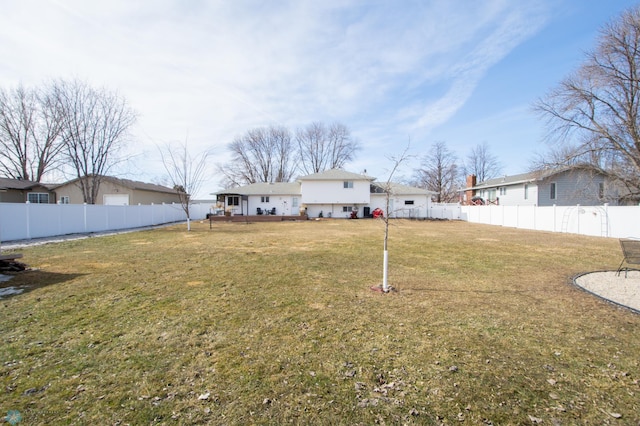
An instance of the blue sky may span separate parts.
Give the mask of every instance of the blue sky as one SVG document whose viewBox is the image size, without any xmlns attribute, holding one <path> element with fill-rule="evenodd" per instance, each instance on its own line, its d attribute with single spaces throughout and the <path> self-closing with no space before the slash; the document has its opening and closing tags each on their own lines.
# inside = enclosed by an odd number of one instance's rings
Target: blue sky
<svg viewBox="0 0 640 426">
<path fill-rule="evenodd" d="M 543 125 L 530 106 L 582 62 L 585 51 L 593 47 L 599 28 L 636 2 L 621 0 L 439 0 L 213 1 L 147 0 L 131 1 L 37 0 L 0 0 L 0 86 L 37 85 L 51 78 L 77 78 L 118 91 L 139 114 L 122 177 L 157 182 L 165 175 L 155 145 L 188 139 L 191 151 L 212 150 L 212 164 L 228 162 L 227 143 L 250 128 L 278 124 L 294 129 L 314 121 L 345 123 L 364 146 L 347 170 L 385 178 L 391 163 L 386 157 L 399 153 L 411 140 L 411 153 L 421 157 L 435 141 L 443 141 L 462 159 L 478 144 L 486 141 L 492 153 L 500 158 L 506 175 L 526 172 L 535 153 L 545 151 Z M 212 172 L 199 196 L 217 191 L 219 178 Z M 406 165 L 400 174 L 408 177 L 418 161 Z"/>
</svg>

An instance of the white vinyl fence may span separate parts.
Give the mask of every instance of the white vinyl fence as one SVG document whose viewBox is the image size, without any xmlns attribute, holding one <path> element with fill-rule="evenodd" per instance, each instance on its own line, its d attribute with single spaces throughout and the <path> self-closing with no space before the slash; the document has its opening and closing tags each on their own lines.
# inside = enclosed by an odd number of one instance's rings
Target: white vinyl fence
<svg viewBox="0 0 640 426">
<path fill-rule="evenodd" d="M 640 206 L 551 206 L 547 207 L 529 206 L 498 206 L 494 205 L 476 206 L 462 206 L 454 204 L 433 204 L 430 214 L 430 218 L 457 219 L 477 223 L 544 231 L 571 233 L 586 235 L 619 238 L 633 237 L 640 238 Z"/>
<path fill-rule="evenodd" d="M 163 204 L 120 206 L 61 204 L 0 203 L 0 241 L 9 241 L 48 237 L 81 233 L 90 233 L 138 228 L 182 221 L 186 221 L 186 216 L 180 204 Z M 192 220 L 204 219 L 209 211 L 210 206 L 206 204 L 195 204 L 190 207 L 190 215 Z"/>
</svg>

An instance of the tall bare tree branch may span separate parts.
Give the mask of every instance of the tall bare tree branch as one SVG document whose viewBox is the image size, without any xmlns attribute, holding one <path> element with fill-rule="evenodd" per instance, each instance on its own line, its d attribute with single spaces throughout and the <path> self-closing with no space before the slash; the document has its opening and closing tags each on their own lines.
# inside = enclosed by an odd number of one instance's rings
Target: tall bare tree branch
<svg viewBox="0 0 640 426">
<path fill-rule="evenodd" d="M 477 181 L 480 182 L 496 177 L 502 172 L 502 166 L 497 157 L 490 152 L 489 146 L 485 141 L 484 143 L 476 145 L 467 156 L 463 164 L 463 175 L 474 175 L 477 177 Z"/>
<path fill-rule="evenodd" d="M 235 138 L 228 147 L 232 155 L 230 163 L 223 165 L 218 165 L 218 171 L 224 175 L 226 187 L 237 186 L 260 182 L 288 182 L 293 178 L 296 167 L 296 153 L 291 134 L 287 128 L 280 126 L 271 126 L 251 129 L 241 136 Z"/>
<path fill-rule="evenodd" d="M 61 112 L 53 97 L 49 87 L 35 88 L 27 88 L 20 86 L 10 90 L 0 90 L 0 171 L 7 176 L 40 182 L 48 171 L 56 168 L 61 159 L 61 151 L 63 146 L 59 137 L 61 131 L 62 121 Z"/>
<path fill-rule="evenodd" d="M 621 197 L 637 203 L 640 197 L 640 6 L 634 6 L 602 29 L 595 48 L 587 55 L 584 63 L 534 106 L 537 112 L 546 120 L 549 131 L 546 139 L 556 143 L 544 160 L 538 160 L 538 166 L 554 167 L 567 165 L 592 170 L 605 175 L 624 189 Z"/>
<path fill-rule="evenodd" d="M 102 178 L 119 159 L 117 155 L 125 143 L 130 128 L 136 120 L 136 114 L 127 104 L 126 100 L 116 93 L 103 89 L 94 89 L 84 82 L 77 80 L 70 81 L 60 80 L 53 84 L 57 104 L 63 113 L 62 135 L 66 156 L 76 175 L 86 203 L 95 205 Z"/>
<path fill-rule="evenodd" d="M 320 122 L 313 122 L 305 127 L 297 130 L 296 137 L 300 159 L 299 166 L 302 172 L 308 174 L 318 173 L 330 169 L 341 168 L 348 162 L 353 160 L 357 151 L 361 148 L 359 142 L 352 137 L 348 128 L 342 123 L 333 123 L 328 126 Z"/>
<path fill-rule="evenodd" d="M 446 143 L 441 141 L 433 144 L 428 153 L 424 156 L 420 167 L 414 171 L 415 175 L 415 184 L 419 187 L 424 188 L 437 193 L 436 198 L 436 202 L 452 202 L 458 200 L 458 190 L 460 186 L 460 175 L 456 157 L 447 147 Z"/>
</svg>

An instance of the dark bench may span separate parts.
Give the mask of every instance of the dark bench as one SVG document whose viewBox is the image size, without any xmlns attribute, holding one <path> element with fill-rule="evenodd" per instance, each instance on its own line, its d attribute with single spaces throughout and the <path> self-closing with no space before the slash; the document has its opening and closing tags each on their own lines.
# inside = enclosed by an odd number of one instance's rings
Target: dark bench
<svg viewBox="0 0 640 426">
<path fill-rule="evenodd" d="M 627 271 L 634 268 L 630 268 L 627 266 L 623 268 L 623 264 L 632 265 L 640 265 L 640 239 L 620 239 L 620 243 L 624 257 L 617 271 L 616 275 L 620 276 L 620 271 L 625 270 L 625 279 L 627 276 Z"/>
<path fill-rule="evenodd" d="M 23 255 L 19 253 L 13 253 L 15 254 L 1 255 L 0 256 L 0 261 L 12 261 L 23 257 Z"/>
</svg>

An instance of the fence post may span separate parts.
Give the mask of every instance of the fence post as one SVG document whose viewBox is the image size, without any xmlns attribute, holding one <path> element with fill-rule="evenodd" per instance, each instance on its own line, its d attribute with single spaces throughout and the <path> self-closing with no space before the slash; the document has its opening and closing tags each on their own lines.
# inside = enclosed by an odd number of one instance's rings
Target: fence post
<svg viewBox="0 0 640 426">
<path fill-rule="evenodd" d="M 31 239 L 30 228 L 30 223 L 31 219 L 30 214 L 31 214 L 30 209 L 30 204 L 32 204 L 28 201 L 26 201 L 26 229 L 27 239 Z"/>
<path fill-rule="evenodd" d="M 87 220 L 87 204 L 85 201 L 83 209 L 84 221 L 84 231 L 86 234 L 88 225 Z"/>
</svg>

